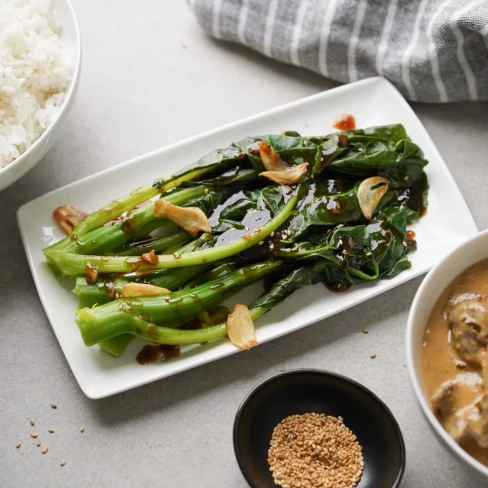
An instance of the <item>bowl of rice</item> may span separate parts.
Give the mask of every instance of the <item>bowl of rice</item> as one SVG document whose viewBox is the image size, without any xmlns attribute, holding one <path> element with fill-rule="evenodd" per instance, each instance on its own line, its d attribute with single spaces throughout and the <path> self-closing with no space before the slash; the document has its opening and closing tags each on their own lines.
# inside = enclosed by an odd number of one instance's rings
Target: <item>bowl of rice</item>
<svg viewBox="0 0 488 488">
<path fill-rule="evenodd" d="M 31 169 L 45 154 L 59 134 L 74 100 L 79 80 L 81 61 L 81 43 L 78 25 L 73 8 L 69 0 L 0 0 L 0 191 L 12 184 Z"/>
</svg>

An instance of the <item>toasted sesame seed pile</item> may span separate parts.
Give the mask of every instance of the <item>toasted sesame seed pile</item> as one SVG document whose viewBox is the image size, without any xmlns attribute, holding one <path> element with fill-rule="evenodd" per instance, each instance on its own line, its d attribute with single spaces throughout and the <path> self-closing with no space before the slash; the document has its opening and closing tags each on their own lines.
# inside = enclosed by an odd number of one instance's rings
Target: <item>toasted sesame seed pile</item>
<svg viewBox="0 0 488 488">
<path fill-rule="evenodd" d="M 351 430 L 344 425 L 342 417 L 336 417 L 313 413 L 308 413 L 301 415 L 293 415 L 286 418 L 275 427 L 271 440 L 268 455 L 268 461 L 275 484 L 284 488 L 352 488 L 359 482 L 364 468 L 362 449 L 356 437 Z"/>
</svg>

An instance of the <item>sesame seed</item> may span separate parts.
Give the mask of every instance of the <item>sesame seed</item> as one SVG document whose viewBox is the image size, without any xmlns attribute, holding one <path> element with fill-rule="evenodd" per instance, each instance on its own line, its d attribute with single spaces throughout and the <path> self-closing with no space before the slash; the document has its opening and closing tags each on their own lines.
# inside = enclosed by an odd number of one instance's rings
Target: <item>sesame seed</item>
<svg viewBox="0 0 488 488">
<path fill-rule="evenodd" d="M 54 429 L 53 428 L 49 428 L 48 431 L 50 433 L 54 433 Z"/>
<path fill-rule="evenodd" d="M 36 433 L 31 433 L 31 437 L 33 438 L 37 438 L 38 434 Z"/>
<path fill-rule="evenodd" d="M 60 463 L 61 468 L 62 467 L 66 465 L 66 461 L 64 460 L 63 459 Z"/>
<path fill-rule="evenodd" d="M 80 429 L 79 429 L 82 434 L 84 431 L 84 427 L 82 426 L 80 426 Z"/>
<path fill-rule="evenodd" d="M 369 330 L 367 328 L 363 328 L 362 331 L 364 334 L 369 334 Z"/>
<path fill-rule="evenodd" d="M 46 447 L 45 446 L 42 450 L 42 454 L 46 454 L 48 452 L 48 448 Z"/>
<path fill-rule="evenodd" d="M 285 372 L 285 366 L 281 366 L 280 368 L 280 372 Z"/>
<path fill-rule="evenodd" d="M 208 195 L 209 191 L 207 188 L 205 188 L 204 193 L 206 195 Z"/>
<path fill-rule="evenodd" d="M 16 448 L 19 449 L 21 446 L 21 442 L 17 442 L 16 444 Z"/>
<path fill-rule="evenodd" d="M 57 405 L 53 403 L 50 404 L 52 405 L 50 405 L 52 409 L 57 409 Z"/>
<path fill-rule="evenodd" d="M 372 359 L 375 359 L 377 355 L 374 353 L 370 355 L 371 360 Z"/>
<path fill-rule="evenodd" d="M 35 425 L 35 423 L 33 419 L 30 419 L 30 425 L 33 426 Z"/>
<path fill-rule="evenodd" d="M 268 452 L 268 462 L 275 484 L 284 488 L 314 488 L 318 486 L 325 488 L 351 488 L 359 482 L 364 468 L 362 449 L 355 435 L 344 425 L 342 417 L 334 417 L 323 414 L 310 413 L 302 415 L 293 415 L 286 418 L 275 427 Z"/>
<path fill-rule="evenodd" d="M 36 446 L 39 447 L 41 446 L 41 441 L 38 439 L 36 442 Z"/>
<path fill-rule="evenodd" d="M 261 247 L 264 243 L 264 241 L 260 241 L 259 244 Z"/>
</svg>

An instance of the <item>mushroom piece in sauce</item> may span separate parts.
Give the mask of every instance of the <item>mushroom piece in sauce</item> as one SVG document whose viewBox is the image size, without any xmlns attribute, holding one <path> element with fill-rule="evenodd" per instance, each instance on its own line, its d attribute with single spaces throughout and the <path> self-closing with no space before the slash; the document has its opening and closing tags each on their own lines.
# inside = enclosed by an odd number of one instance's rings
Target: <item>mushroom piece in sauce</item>
<svg viewBox="0 0 488 488">
<path fill-rule="evenodd" d="M 457 442 L 482 463 L 488 466 L 488 261 L 483 261 L 465 271 L 452 282 L 438 300 L 429 318 L 426 331 L 426 339 L 422 352 L 422 369 L 425 386 L 430 398 L 433 411 L 446 431 Z"/>
</svg>

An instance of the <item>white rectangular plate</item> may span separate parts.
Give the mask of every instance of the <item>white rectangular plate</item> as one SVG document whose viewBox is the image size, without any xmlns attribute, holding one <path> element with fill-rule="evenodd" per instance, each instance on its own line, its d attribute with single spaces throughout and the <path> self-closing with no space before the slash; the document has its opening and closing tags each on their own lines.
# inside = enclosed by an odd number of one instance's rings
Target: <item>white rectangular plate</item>
<svg viewBox="0 0 488 488">
<path fill-rule="evenodd" d="M 237 352 L 236 348 L 226 340 L 220 340 L 206 345 L 183 348 L 181 356 L 165 363 L 156 363 L 143 367 L 136 363 L 135 357 L 142 344 L 135 340 L 122 358 L 115 359 L 100 351 L 98 347 L 85 348 L 73 318 L 78 301 L 70 291 L 70 283 L 63 287 L 55 279 L 45 264 L 42 249 L 62 236 L 53 226 L 51 214 L 53 209 L 62 204 L 71 204 L 86 211 L 94 211 L 111 200 L 193 161 L 209 151 L 249 135 L 295 130 L 306 135 L 319 135 L 334 131 L 333 124 L 339 114 L 347 113 L 355 116 L 359 127 L 398 123 L 404 124 L 412 140 L 420 146 L 430 162 L 426 169 L 430 183 L 429 208 L 427 215 L 413 227 L 417 235 L 418 249 L 411 257 L 413 267 L 393 279 L 355 287 L 346 293 L 333 295 L 321 285 L 300 290 L 288 301 L 258 320 L 257 341 L 262 343 L 323 319 L 377 295 L 425 272 L 461 241 L 477 232 L 476 226 L 459 190 L 427 132 L 408 104 L 389 82 L 381 78 L 372 78 L 324 92 L 200 135 L 109 169 L 47 194 L 21 207 L 18 212 L 18 221 L 26 252 L 39 295 L 60 345 L 82 390 L 89 398 L 96 399 L 122 392 Z"/>
</svg>

